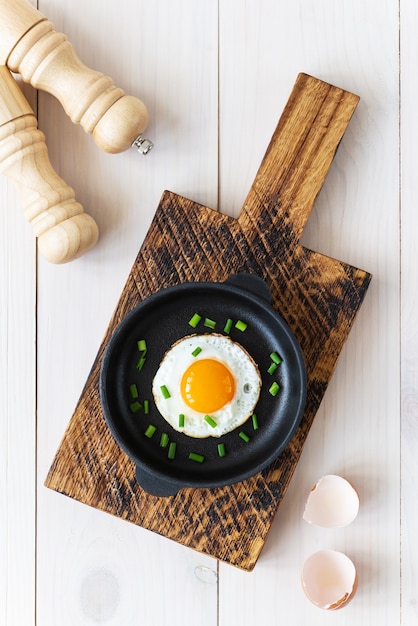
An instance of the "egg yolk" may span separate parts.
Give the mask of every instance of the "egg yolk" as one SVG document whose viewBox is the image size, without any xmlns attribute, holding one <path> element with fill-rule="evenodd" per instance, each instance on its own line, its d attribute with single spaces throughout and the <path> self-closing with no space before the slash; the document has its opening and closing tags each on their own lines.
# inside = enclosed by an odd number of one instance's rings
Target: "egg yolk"
<svg viewBox="0 0 418 626">
<path fill-rule="evenodd" d="M 191 364 L 184 373 L 182 377 L 180 390 L 183 399 L 186 404 L 195 411 L 207 414 L 217 411 L 234 398 L 235 388 L 235 380 L 229 369 L 221 362 L 214 359 L 200 359 Z"/>
</svg>

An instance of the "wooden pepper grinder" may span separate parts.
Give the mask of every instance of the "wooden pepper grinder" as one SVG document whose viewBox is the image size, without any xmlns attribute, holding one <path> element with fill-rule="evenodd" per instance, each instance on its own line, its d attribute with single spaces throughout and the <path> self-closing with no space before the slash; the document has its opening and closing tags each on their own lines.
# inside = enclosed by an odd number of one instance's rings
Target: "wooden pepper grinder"
<svg viewBox="0 0 418 626">
<path fill-rule="evenodd" d="M 7 67 L 0 65 L 0 170 L 14 182 L 20 194 L 26 220 L 32 224 L 34 233 L 38 238 L 40 252 L 49 261 L 55 263 L 64 263 L 81 255 L 93 246 L 98 238 L 98 229 L 94 220 L 84 212 L 83 207 L 75 199 L 74 191 L 57 174 L 50 163 L 43 133 L 37 127 L 37 120 L 28 102 Z"/>
<path fill-rule="evenodd" d="M 148 121 L 148 114 L 145 105 L 139 99 L 125 95 L 123 91 L 115 86 L 111 78 L 87 67 L 80 61 L 66 36 L 56 32 L 54 26 L 37 10 L 25 0 L 0 0 L 0 65 L 6 65 L 12 71 L 20 74 L 23 80 L 36 88 L 44 90 L 54 95 L 58 99 L 73 122 L 81 125 L 86 132 L 92 134 L 97 145 L 106 152 L 117 153 L 135 145 L 142 154 L 147 154 L 154 145 L 142 135 Z"/>
</svg>

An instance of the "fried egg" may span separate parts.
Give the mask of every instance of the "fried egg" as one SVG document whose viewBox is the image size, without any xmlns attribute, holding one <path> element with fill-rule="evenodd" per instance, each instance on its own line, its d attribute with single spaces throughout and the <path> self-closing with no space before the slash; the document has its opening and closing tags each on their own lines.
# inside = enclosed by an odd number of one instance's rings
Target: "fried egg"
<svg viewBox="0 0 418 626">
<path fill-rule="evenodd" d="M 177 431 L 182 432 L 191 437 L 202 438 L 211 436 L 219 437 L 233 430 L 244 423 L 253 413 L 260 394 L 261 378 L 258 368 L 253 359 L 243 347 L 226 336 L 213 333 L 211 334 L 191 335 L 177 341 L 165 354 L 154 377 L 152 391 L 157 408 L 166 421 Z"/>
</svg>

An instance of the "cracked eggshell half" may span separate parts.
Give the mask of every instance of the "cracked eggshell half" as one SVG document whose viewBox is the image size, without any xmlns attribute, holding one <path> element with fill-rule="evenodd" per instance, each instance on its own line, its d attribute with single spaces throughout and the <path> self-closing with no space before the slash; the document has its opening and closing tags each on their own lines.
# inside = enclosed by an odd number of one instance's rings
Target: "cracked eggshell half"
<svg viewBox="0 0 418 626">
<path fill-rule="evenodd" d="M 356 569 L 350 558 L 343 553 L 332 550 L 323 550 L 315 553 L 308 557 L 304 563 L 301 578 L 302 586 L 306 596 L 313 604 L 322 609 L 330 611 L 342 608 L 349 603 L 354 596 L 357 589 L 358 582 Z"/>
<path fill-rule="evenodd" d="M 340 476 L 334 475 L 326 475 L 319 480 L 313 487 L 307 499 L 303 515 L 303 519 L 309 523 L 318 526 L 329 528 L 340 528 L 348 525 L 356 518 L 359 508 L 359 495 L 350 482 Z"/>
</svg>

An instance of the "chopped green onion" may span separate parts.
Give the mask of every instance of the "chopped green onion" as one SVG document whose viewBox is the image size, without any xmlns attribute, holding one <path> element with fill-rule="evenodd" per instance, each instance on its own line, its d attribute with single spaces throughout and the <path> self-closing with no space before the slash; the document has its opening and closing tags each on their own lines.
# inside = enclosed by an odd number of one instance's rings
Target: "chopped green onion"
<svg viewBox="0 0 418 626">
<path fill-rule="evenodd" d="M 198 346 L 199 347 L 197 347 L 193 350 L 191 354 L 195 357 L 199 355 L 202 350 L 202 348 Z"/>
<path fill-rule="evenodd" d="M 240 438 L 244 440 L 247 444 L 250 440 L 250 437 L 244 432 L 242 430 L 239 434 Z"/>
<path fill-rule="evenodd" d="M 282 362 L 282 360 L 280 356 L 279 356 L 277 352 L 274 352 L 270 354 L 270 356 L 271 360 L 278 365 Z"/>
<path fill-rule="evenodd" d="M 130 393 L 132 398 L 135 399 L 139 397 L 137 386 L 134 382 L 133 384 L 130 385 Z"/>
<path fill-rule="evenodd" d="M 145 338 L 137 341 L 137 346 L 138 350 L 140 353 L 140 357 L 136 365 L 137 370 L 142 370 L 146 360 L 147 347 Z"/>
<path fill-rule="evenodd" d="M 137 363 L 136 368 L 141 371 L 145 363 L 146 359 L 145 355 L 141 356 Z"/>
<path fill-rule="evenodd" d="M 204 326 L 209 328 L 211 329 L 215 329 L 216 327 L 216 321 L 212 320 L 208 318 L 205 318 L 204 322 Z"/>
<path fill-rule="evenodd" d="M 217 426 L 217 422 L 209 415 L 205 415 L 205 421 L 213 428 L 215 428 Z"/>
<path fill-rule="evenodd" d="M 267 372 L 271 375 L 275 372 L 278 367 L 278 364 L 274 362 L 272 362 L 270 366 L 267 370 Z"/>
<path fill-rule="evenodd" d="M 225 325 L 224 330 L 225 333 L 229 334 L 231 330 L 233 324 L 233 320 L 230 318 L 228 318 Z"/>
<path fill-rule="evenodd" d="M 147 438 L 151 438 L 154 434 L 156 432 L 156 428 L 154 425 L 150 424 L 147 428 L 144 434 Z"/>
<path fill-rule="evenodd" d="M 167 399 L 171 397 L 171 395 L 166 386 L 164 385 L 163 384 L 160 388 L 162 394 L 164 399 Z"/>
<path fill-rule="evenodd" d="M 236 328 L 242 332 L 244 332 L 247 328 L 248 325 L 244 322 L 240 320 L 238 320 L 235 325 Z"/>
<path fill-rule="evenodd" d="M 180 428 L 184 428 L 185 418 L 184 414 L 179 414 L 179 424 L 178 424 Z"/>
<path fill-rule="evenodd" d="M 252 416 L 253 429 L 256 430 L 259 428 L 257 415 L 254 413 Z"/>
<path fill-rule="evenodd" d="M 161 434 L 160 443 L 160 447 L 166 448 L 168 445 L 169 441 L 169 437 L 167 433 L 163 433 Z"/>
<path fill-rule="evenodd" d="M 278 383 L 274 381 L 269 389 L 269 391 L 272 396 L 276 396 L 280 389 L 280 387 Z"/>
<path fill-rule="evenodd" d="M 147 349 L 146 340 L 142 339 L 143 340 L 139 340 L 137 343 L 138 350 L 142 353 L 146 353 Z"/>
<path fill-rule="evenodd" d="M 197 462 L 202 463 L 204 460 L 204 456 L 200 454 L 191 452 L 189 455 L 189 459 Z"/>
<path fill-rule="evenodd" d="M 137 401 L 130 404 L 130 409 L 134 414 L 142 409 L 142 404 L 138 401 Z"/>
<path fill-rule="evenodd" d="M 170 460 L 172 460 L 175 458 L 176 452 L 176 442 L 171 442 L 169 446 L 168 453 L 167 455 Z"/>
<path fill-rule="evenodd" d="M 218 444 L 217 448 L 219 457 L 225 457 L 226 455 L 226 453 L 225 444 L 223 443 L 219 444 Z"/>
<path fill-rule="evenodd" d="M 145 414 L 149 414 L 149 400 L 144 400 L 144 412 Z"/>
<path fill-rule="evenodd" d="M 189 321 L 189 325 L 194 328 L 196 328 L 202 318 L 201 317 L 199 314 L 195 313 Z"/>
</svg>

